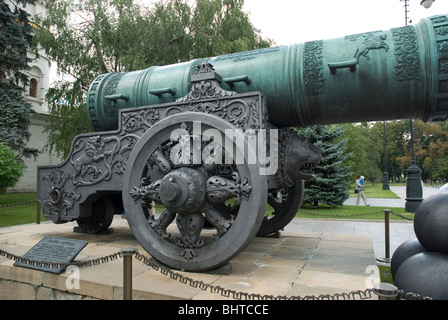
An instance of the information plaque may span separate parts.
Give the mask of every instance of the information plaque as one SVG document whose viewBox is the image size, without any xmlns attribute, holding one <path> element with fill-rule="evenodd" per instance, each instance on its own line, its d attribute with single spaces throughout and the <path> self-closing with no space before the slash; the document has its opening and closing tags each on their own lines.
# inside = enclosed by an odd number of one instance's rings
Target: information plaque
<svg viewBox="0 0 448 320">
<path fill-rule="evenodd" d="M 54 263 L 61 263 L 66 264 L 72 262 L 79 253 L 88 243 L 86 241 L 62 238 L 48 236 L 44 238 L 27 252 L 23 256 L 23 258 L 39 262 Z M 65 270 L 65 266 L 57 266 L 54 269 L 52 265 L 40 265 L 16 261 L 13 266 L 17 266 L 34 269 L 59 274 Z"/>
</svg>

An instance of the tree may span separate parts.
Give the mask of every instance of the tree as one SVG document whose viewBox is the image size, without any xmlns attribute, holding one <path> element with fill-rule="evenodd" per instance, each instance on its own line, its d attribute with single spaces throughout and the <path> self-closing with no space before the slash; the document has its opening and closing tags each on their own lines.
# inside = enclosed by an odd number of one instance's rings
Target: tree
<svg viewBox="0 0 448 320">
<path fill-rule="evenodd" d="M 444 122 L 425 123 L 420 120 L 413 120 L 414 134 L 414 152 L 417 166 L 422 170 L 421 176 L 424 181 L 429 180 L 440 179 L 444 180 L 448 178 L 448 124 Z M 412 152 L 410 126 L 409 120 L 386 121 L 386 161 L 388 168 L 392 173 L 393 181 L 397 181 L 402 176 L 406 177 L 406 170 L 410 167 L 412 158 Z M 383 145 L 384 137 L 384 132 L 383 122 L 377 122 L 370 125 L 370 134 L 377 142 L 378 146 Z M 381 162 L 384 156 L 383 150 L 381 156 Z M 382 167 L 379 162 L 378 167 Z"/>
<path fill-rule="evenodd" d="M 31 60 L 27 55 L 32 43 L 32 30 L 28 19 L 29 15 L 19 6 L 21 5 L 33 4 L 35 0 L 19 0 L 7 2 L 0 0 L 0 141 L 5 143 L 16 153 L 19 158 L 37 156 L 39 150 L 26 146 L 30 136 L 28 129 L 33 112 L 31 104 L 27 103 L 23 95 L 25 86 L 28 84 L 29 79 L 25 72 L 30 68 L 28 64 Z"/>
<path fill-rule="evenodd" d="M 349 167 L 343 164 L 352 155 L 346 152 L 346 147 L 347 139 L 341 140 L 340 138 L 344 131 L 343 126 L 330 126 L 316 125 L 305 128 L 299 130 L 299 134 L 303 135 L 312 143 L 323 150 L 323 156 L 321 162 L 317 165 L 313 179 L 305 183 L 305 188 L 304 203 L 313 203 L 316 207 L 320 203 L 331 205 L 342 205 L 345 200 L 349 198 L 348 187 L 352 174 Z"/>
<path fill-rule="evenodd" d="M 271 41 L 262 39 L 249 21 L 248 15 L 242 12 L 243 0 L 198 0 L 194 2 L 186 0 L 171 0 L 159 1 L 150 9 L 139 5 L 132 0 L 66 0 L 58 1 L 46 0 L 47 18 L 40 22 L 43 32 L 39 33 L 38 41 L 52 60 L 56 63 L 60 74 L 70 76 L 51 88 L 47 97 L 53 119 L 47 130 L 49 137 L 49 148 L 64 156 L 68 155 L 71 143 L 75 135 L 92 131 L 87 119 L 85 100 L 89 85 L 98 75 L 113 72 L 125 72 L 186 61 L 198 58 L 271 46 Z"/>
<path fill-rule="evenodd" d="M 0 143 L 0 194 L 5 193 L 7 188 L 15 185 L 22 175 L 24 167 L 23 163 L 18 159 L 12 150 L 8 146 L 1 142 Z"/>
<path fill-rule="evenodd" d="M 354 178 L 359 175 L 363 175 L 369 179 L 377 179 L 382 177 L 382 169 L 383 162 L 380 157 L 384 148 L 382 148 L 383 144 L 379 144 L 376 137 L 372 136 L 370 123 L 355 123 L 351 124 L 343 124 L 344 132 L 341 136 L 341 139 L 347 139 L 346 148 L 347 148 L 346 152 L 352 155 L 347 158 L 345 165 L 349 166 L 352 173 Z"/>
<path fill-rule="evenodd" d="M 417 164 L 422 170 L 422 179 L 426 180 L 437 179 L 446 179 L 448 171 L 445 169 L 448 167 L 448 163 L 446 162 L 448 154 L 448 127 L 446 123 L 425 123 L 420 120 L 414 120 L 414 144 L 415 156 Z M 403 166 L 410 167 L 412 156 L 411 150 L 410 131 L 406 136 L 405 142 L 406 144 L 406 149 L 403 157 L 399 158 Z"/>
<path fill-rule="evenodd" d="M 386 157 L 387 170 L 391 172 L 392 181 L 398 181 L 402 175 L 409 166 L 410 160 L 408 166 L 403 166 L 403 162 L 399 159 L 406 153 L 407 148 L 405 139 L 409 131 L 409 120 L 399 120 L 395 121 L 386 121 L 386 156 L 384 153 L 384 122 L 376 122 L 371 125 L 370 130 L 373 139 L 375 139 L 378 147 L 381 151 L 380 161 L 378 163 L 378 167 L 383 169 L 384 156 Z"/>
</svg>

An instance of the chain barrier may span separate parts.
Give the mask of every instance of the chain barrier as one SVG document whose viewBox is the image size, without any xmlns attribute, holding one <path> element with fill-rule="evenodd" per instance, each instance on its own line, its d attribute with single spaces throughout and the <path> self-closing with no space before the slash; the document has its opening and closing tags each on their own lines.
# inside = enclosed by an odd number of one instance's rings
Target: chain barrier
<svg viewBox="0 0 448 320">
<path fill-rule="evenodd" d="M 209 284 L 202 281 L 187 277 L 181 274 L 163 266 L 151 259 L 135 251 L 135 258 L 139 261 L 164 275 L 169 277 L 174 280 L 186 285 L 216 294 L 220 294 L 221 296 L 238 300 L 364 300 L 373 298 L 372 293 L 378 294 L 374 289 L 370 289 L 354 291 L 347 293 L 326 294 L 318 296 L 313 295 L 303 296 L 280 296 L 253 294 L 227 289 Z M 2 256 L 15 261 L 40 267 L 53 268 L 66 268 L 69 266 L 88 267 L 117 260 L 123 257 L 123 253 L 119 252 L 99 258 L 83 261 L 76 261 L 69 263 L 59 263 L 38 261 L 15 255 L 0 249 L 0 256 Z M 405 292 L 401 290 L 397 290 L 397 299 L 406 300 L 435 300 L 434 298 L 421 296 L 417 294 Z"/>
<path fill-rule="evenodd" d="M 39 267 L 50 268 L 67 268 L 68 266 L 87 267 L 98 265 L 102 263 L 106 263 L 112 261 L 117 260 L 122 257 L 122 253 L 120 252 L 99 258 L 85 261 L 76 261 L 68 263 L 50 262 L 46 262 L 34 260 L 15 255 L 0 249 L 0 256 L 6 257 L 6 258 L 14 261 Z"/>
<path fill-rule="evenodd" d="M 0 205 L 0 208 L 5 208 L 19 206 L 32 203 L 37 201 L 37 199 L 32 199 L 34 200 L 30 200 L 16 203 L 7 204 L 3 205 Z"/>
<path fill-rule="evenodd" d="M 390 211 L 390 213 L 396 216 L 406 220 L 413 221 L 414 221 L 413 219 L 405 216 L 401 214 L 393 212 L 394 211 Z"/>
<path fill-rule="evenodd" d="M 211 293 L 217 293 L 224 297 L 240 300 L 346 300 L 351 299 L 355 300 L 357 296 L 360 299 L 371 299 L 374 291 L 373 289 L 368 289 L 364 291 L 355 291 L 348 293 L 344 293 L 332 295 L 310 296 L 300 297 L 302 296 L 293 296 L 289 297 L 285 296 L 279 296 L 255 294 L 251 294 L 223 288 L 219 286 L 215 286 L 205 283 L 202 281 L 193 279 L 182 275 L 169 269 L 138 253 L 136 253 L 135 258 L 144 264 L 165 275 L 170 277 L 171 279 L 176 280 L 183 284 L 189 285 L 191 287 L 200 289 L 204 291 L 210 290 Z"/>
<path fill-rule="evenodd" d="M 336 218 L 349 218 L 358 217 L 371 216 L 375 215 L 382 214 L 385 212 L 383 211 L 377 211 L 368 213 L 352 214 L 329 214 L 319 213 L 307 211 L 300 209 L 298 212 L 300 216 L 300 214 L 305 214 L 324 217 L 329 218 L 329 217 Z M 403 219 L 413 221 L 413 219 L 405 216 L 399 213 L 396 213 L 392 211 L 389 212 L 393 214 L 398 217 Z"/>
</svg>

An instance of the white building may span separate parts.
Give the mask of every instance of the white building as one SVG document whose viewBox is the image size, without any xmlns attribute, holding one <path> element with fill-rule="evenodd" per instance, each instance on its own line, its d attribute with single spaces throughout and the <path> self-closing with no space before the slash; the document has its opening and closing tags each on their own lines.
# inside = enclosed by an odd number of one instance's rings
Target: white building
<svg viewBox="0 0 448 320">
<path fill-rule="evenodd" d="M 29 128 L 31 135 L 28 145 L 42 151 L 36 159 L 33 158 L 25 159 L 26 170 L 25 168 L 23 175 L 14 188 L 8 191 L 32 192 L 36 191 L 37 185 L 37 166 L 44 165 L 52 165 L 60 163 L 61 159 L 43 150 L 47 142 L 47 137 L 44 132 L 45 126 L 50 120 L 48 110 L 48 106 L 45 100 L 45 96 L 48 90 L 50 82 L 50 61 L 43 52 L 40 52 L 40 56 L 37 60 L 34 54 L 30 53 L 29 57 L 34 60 L 30 64 L 31 68 L 28 73 L 30 81 L 25 93 L 26 100 L 31 104 L 33 109 L 36 113 L 31 119 L 31 124 Z M 36 0 L 35 5 L 27 5 L 24 9 L 31 15 L 30 20 L 37 16 L 41 16 L 45 14 L 45 6 Z"/>
</svg>

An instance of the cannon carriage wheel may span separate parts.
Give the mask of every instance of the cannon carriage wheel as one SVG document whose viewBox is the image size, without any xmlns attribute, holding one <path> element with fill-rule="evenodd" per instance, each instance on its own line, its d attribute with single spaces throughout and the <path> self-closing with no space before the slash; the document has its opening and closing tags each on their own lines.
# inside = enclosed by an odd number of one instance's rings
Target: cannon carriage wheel
<svg viewBox="0 0 448 320">
<path fill-rule="evenodd" d="M 281 230 L 291 222 L 299 210 L 303 201 L 304 191 L 304 180 L 299 180 L 292 186 L 288 188 L 280 189 L 273 193 L 268 193 L 266 212 L 261 226 L 257 234 L 258 237 L 264 237 L 272 235 Z M 236 215 L 240 207 L 231 203 L 226 203 L 217 205 L 221 211 L 225 212 L 225 216 L 228 217 Z M 270 208 L 272 211 L 269 215 Z"/>
<path fill-rule="evenodd" d="M 77 221 L 78 226 L 77 230 L 80 232 L 92 234 L 100 233 L 107 230 L 112 223 L 115 212 L 114 206 L 112 200 L 107 197 L 101 197 L 100 199 L 92 203 L 92 208 L 93 214 L 87 218 L 79 219 Z"/>
<path fill-rule="evenodd" d="M 304 180 L 296 181 L 295 185 L 289 188 L 277 191 L 281 194 L 282 199 L 280 200 L 272 194 L 268 194 L 268 204 L 273 208 L 272 216 L 266 215 L 257 235 L 258 237 L 268 236 L 276 232 L 281 230 L 290 223 L 300 209 L 303 200 L 304 192 Z"/>
<path fill-rule="evenodd" d="M 267 177 L 261 176 L 258 164 L 239 163 L 238 156 L 243 156 L 245 150 L 252 152 L 250 144 L 238 145 L 238 138 L 241 133 L 230 123 L 214 115 L 187 112 L 170 116 L 157 123 L 145 133 L 135 146 L 129 158 L 123 182 L 123 203 L 129 225 L 138 241 L 151 256 L 163 264 L 176 269 L 183 269 L 187 271 L 204 271 L 216 269 L 229 261 L 243 250 L 257 234 L 264 217 L 267 200 Z M 195 147 L 193 140 L 198 137 L 196 131 L 193 135 L 191 129 L 194 124 L 200 123 L 201 136 L 209 131 L 227 138 L 229 133 L 237 138 L 231 144 L 232 151 L 223 140 L 221 146 L 215 137 L 207 141 L 206 136 L 202 137 L 199 151 L 204 155 L 207 148 L 210 155 L 220 147 L 225 148 L 221 155 L 234 154 L 233 163 L 210 163 L 206 157 L 198 161 L 194 155 L 189 159 L 185 159 L 185 155 L 190 155 Z M 228 220 L 217 204 L 223 203 L 230 199 L 239 204 L 237 214 Z M 152 200 L 162 207 L 162 213 L 158 216 L 151 216 L 148 209 Z M 212 225 L 211 231 L 203 228 L 205 220 Z"/>
</svg>

